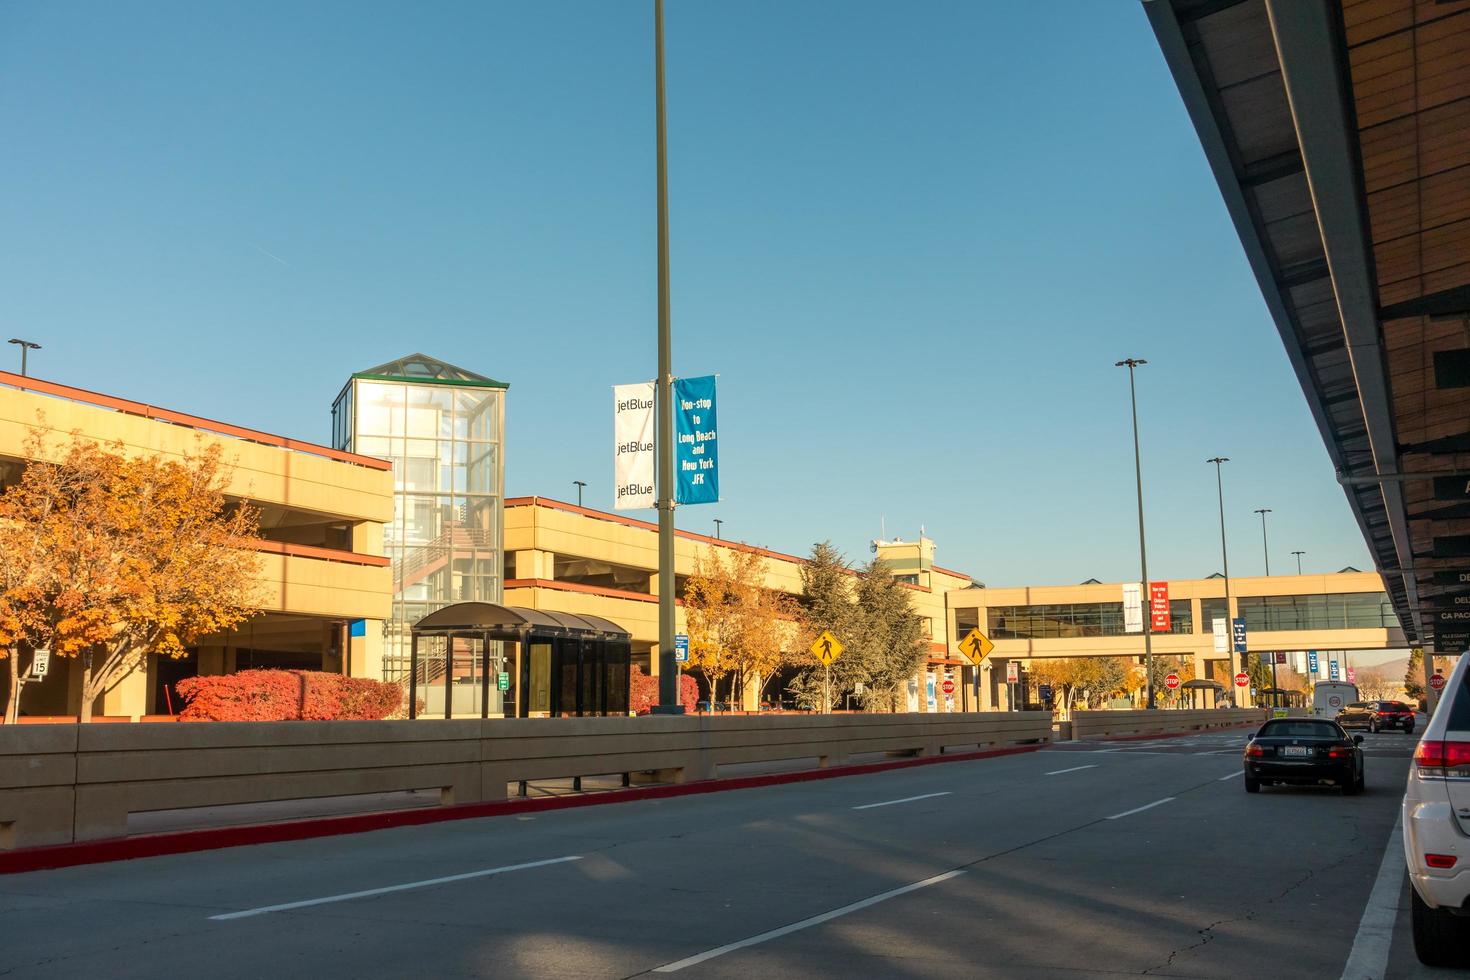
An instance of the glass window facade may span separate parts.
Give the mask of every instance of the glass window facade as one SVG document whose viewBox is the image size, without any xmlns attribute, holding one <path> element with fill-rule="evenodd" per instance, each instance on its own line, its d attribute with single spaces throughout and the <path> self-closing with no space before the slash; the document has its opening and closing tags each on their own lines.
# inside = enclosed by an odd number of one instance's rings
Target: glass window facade
<svg viewBox="0 0 1470 980">
<path fill-rule="evenodd" d="M 493 387 L 354 378 L 334 405 L 334 447 L 391 461 L 395 480 L 395 514 L 384 532 L 385 555 L 391 559 L 395 589 L 392 617 L 385 626 L 384 678 L 400 679 L 409 668 L 409 627 L 428 613 L 458 601 L 501 602 L 504 564 L 502 552 L 504 389 Z"/>
<path fill-rule="evenodd" d="M 1123 605 L 1120 601 L 1113 603 L 1081 603 L 999 607 L 988 609 L 989 638 L 1031 639 L 1108 636 L 1124 635 Z"/>
<path fill-rule="evenodd" d="M 1204 598 L 1200 600 L 1201 612 L 1201 633 L 1213 633 L 1213 624 L 1215 619 L 1229 619 L 1228 602 L 1224 597 L 1218 598 Z"/>
<path fill-rule="evenodd" d="M 1301 596 L 1240 597 L 1237 601 L 1237 607 L 1246 624 L 1247 631 L 1273 631 L 1319 629 L 1386 628 L 1398 626 L 1398 621 L 1385 593 L 1351 593 Z"/>
</svg>

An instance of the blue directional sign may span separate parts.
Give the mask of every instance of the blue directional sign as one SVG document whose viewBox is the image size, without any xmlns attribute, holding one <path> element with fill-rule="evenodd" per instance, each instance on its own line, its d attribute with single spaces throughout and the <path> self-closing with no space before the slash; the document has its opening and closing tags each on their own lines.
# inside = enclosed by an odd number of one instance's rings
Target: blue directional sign
<svg viewBox="0 0 1470 980">
<path fill-rule="evenodd" d="M 1336 681 L 1340 680 L 1339 666 L 1338 662 L 1332 659 L 1329 663 L 1329 680 Z"/>
<path fill-rule="evenodd" d="M 1308 658 L 1309 673 L 1313 675 L 1317 674 L 1319 670 L 1319 661 L 1317 651 L 1308 651 Z"/>
<path fill-rule="evenodd" d="M 1245 620 L 1241 617 L 1237 617 L 1232 620 L 1233 641 L 1235 652 L 1242 654 L 1247 653 L 1247 636 Z"/>
<path fill-rule="evenodd" d="M 716 376 L 676 379 L 673 388 L 677 449 L 675 461 L 676 472 L 676 501 L 680 504 L 717 503 L 719 499 L 718 452 L 716 414 Z"/>
<path fill-rule="evenodd" d="M 675 660 L 679 663 L 686 663 L 689 659 L 689 637 L 685 634 L 676 634 L 675 639 Z"/>
<path fill-rule="evenodd" d="M 1050 702 L 1052 698 L 1053 692 L 1051 685 L 1045 684 L 1038 685 L 1038 697 L 1041 703 L 1046 704 Z"/>
</svg>

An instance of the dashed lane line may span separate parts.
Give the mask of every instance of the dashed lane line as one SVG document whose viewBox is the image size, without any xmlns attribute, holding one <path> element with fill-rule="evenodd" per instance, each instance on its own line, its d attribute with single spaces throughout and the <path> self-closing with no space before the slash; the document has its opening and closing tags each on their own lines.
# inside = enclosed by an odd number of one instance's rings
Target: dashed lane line
<svg viewBox="0 0 1470 980">
<path fill-rule="evenodd" d="M 943 796 L 951 795 L 951 791 L 942 791 L 899 799 L 868 804 L 852 807 L 853 810 L 863 810 L 911 802 Z"/>
<path fill-rule="evenodd" d="M 1132 815 L 1160 806 L 1169 802 L 1173 801 L 1176 797 L 1167 797 L 1127 811 L 1106 817 L 1109 820 L 1115 820 Z"/>
<path fill-rule="evenodd" d="M 1089 764 L 1045 773 L 1044 775 L 1049 776 L 1057 775 L 1075 772 L 1094 768 L 1098 768 L 1098 764 Z"/>
</svg>

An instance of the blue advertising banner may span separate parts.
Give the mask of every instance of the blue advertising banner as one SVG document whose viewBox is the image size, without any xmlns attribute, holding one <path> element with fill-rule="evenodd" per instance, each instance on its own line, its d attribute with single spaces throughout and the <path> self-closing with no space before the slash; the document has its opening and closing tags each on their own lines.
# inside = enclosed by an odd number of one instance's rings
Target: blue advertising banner
<svg viewBox="0 0 1470 980">
<path fill-rule="evenodd" d="M 1318 655 L 1317 651 L 1308 651 L 1308 658 L 1309 673 L 1313 675 L 1317 674 L 1319 665 Z"/>
<path fill-rule="evenodd" d="M 675 460 L 676 474 L 676 503 L 681 504 L 701 504 L 719 502 L 717 425 L 716 420 L 716 376 L 694 377 L 674 381 L 674 402 L 677 451 Z"/>
<path fill-rule="evenodd" d="M 1236 652 L 1243 654 L 1247 652 L 1247 636 L 1245 620 L 1240 617 L 1236 617 L 1232 621 L 1234 647 Z"/>
</svg>

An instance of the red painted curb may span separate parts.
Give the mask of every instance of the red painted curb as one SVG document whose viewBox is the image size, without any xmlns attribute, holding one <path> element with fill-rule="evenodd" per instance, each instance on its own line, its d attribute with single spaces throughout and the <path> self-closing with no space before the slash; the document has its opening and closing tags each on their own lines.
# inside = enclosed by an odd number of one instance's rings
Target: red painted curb
<svg viewBox="0 0 1470 980">
<path fill-rule="evenodd" d="M 828 768 L 616 790 L 569 797 L 546 797 L 309 819 L 233 827 L 205 829 L 55 845 L 0 852 L 0 875 L 232 847 L 351 834 L 432 823 L 720 792 L 858 775 L 946 762 L 969 761 L 1038 751 L 1050 742 L 965 753 L 910 758 Z"/>
</svg>

